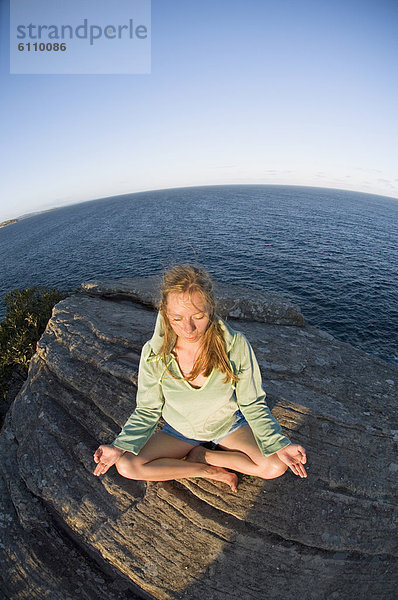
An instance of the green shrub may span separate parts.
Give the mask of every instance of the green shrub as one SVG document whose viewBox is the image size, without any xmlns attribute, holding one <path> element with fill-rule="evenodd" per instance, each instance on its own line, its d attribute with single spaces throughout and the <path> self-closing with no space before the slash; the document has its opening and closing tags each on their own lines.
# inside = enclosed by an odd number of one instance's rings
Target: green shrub
<svg viewBox="0 0 398 600">
<path fill-rule="evenodd" d="M 13 383 L 20 381 L 21 385 L 26 378 L 30 359 L 36 351 L 36 345 L 44 331 L 51 314 L 54 305 L 70 294 L 57 289 L 41 286 L 37 286 L 30 288 L 13 290 L 5 295 L 3 303 L 7 309 L 4 321 L 0 323 L 0 417 L 3 417 L 8 407 L 7 395 Z"/>
</svg>

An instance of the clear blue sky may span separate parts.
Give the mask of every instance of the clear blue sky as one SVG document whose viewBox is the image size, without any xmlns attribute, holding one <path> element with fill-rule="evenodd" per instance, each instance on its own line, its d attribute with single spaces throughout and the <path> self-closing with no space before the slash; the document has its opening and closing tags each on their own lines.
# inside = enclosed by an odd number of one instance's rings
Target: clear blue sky
<svg viewBox="0 0 398 600">
<path fill-rule="evenodd" d="M 308 185 L 341 188 L 398 197 L 398 70 L 398 1 L 389 0 L 152 0 L 152 69 L 149 75 L 9 75 L 9 2 L 0 0 L 1 53 L 0 58 L 1 148 L 0 152 L 1 220 L 35 211 L 96 198 L 152 189 L 193 185 L 251 183 Z"/>
</svg>

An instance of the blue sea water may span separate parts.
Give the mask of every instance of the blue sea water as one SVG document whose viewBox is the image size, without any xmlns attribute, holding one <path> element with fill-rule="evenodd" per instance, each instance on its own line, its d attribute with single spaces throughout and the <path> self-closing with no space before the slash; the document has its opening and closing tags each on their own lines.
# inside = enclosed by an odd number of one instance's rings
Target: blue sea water
<svg viewBox="0 0 398 600">
<path fill-rule="evenodd" d="M 0 298 L 11 289 L 43 284 L 67 288 L 77 287 L 82 281 L 103 277 L 120 278 L 154 274 L 175 263 L 197 260 L 219 280 L 283 294 L 300 306 L 307 322 L 329 332 L 336 337 L 390 362 L 398 364 L 398 199 L 339 190 L 290 186 L 234 185 L 180 188 L 130 194 L 72 205 L 25 218 L 16 223 L 0 229 Z"/>
</svg>

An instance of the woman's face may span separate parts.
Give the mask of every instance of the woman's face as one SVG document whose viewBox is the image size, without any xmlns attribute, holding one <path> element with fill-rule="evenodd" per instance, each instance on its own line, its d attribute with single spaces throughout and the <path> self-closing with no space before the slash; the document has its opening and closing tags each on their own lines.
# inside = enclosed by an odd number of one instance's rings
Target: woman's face
<svg viewBox="0 0 398 600">
<path fill-rule="evenodd" d="M 199 292 L 193 292 L 191 295 L 187 293 L 170 293 L 167 298 L 166 314 L 172 328 L 180 340 L 192 344 L 200 341 L 205 332 L 209 322 L 209 315 L 208 308 L 203 298 Z"/>
</svg>

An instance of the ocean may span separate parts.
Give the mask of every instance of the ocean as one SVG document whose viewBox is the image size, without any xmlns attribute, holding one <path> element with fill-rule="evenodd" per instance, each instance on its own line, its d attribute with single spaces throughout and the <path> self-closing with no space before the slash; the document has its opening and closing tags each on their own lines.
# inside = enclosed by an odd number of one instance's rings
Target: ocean
<svg viewBox="0 0 398 600">
<path fill-rule="evenodd" d="M 307 322 L 373 355 L 398 365 L 398 199 L 340 190 L 295 186 L 253 185 L 229 185 L 180 188 L 135 193 L 76 204 L 26 217 L 16 223 L 0 228 L 0 299 L 8 290 L 41 284 L 69 289 L 78 287 L 81 282 L 93 279 L 144 276 L 158 273 L 166 267 L 182 262 L 197 262 L 207 268 L 217 280 L 283 294 L 300 307 Z M 0 318 L 5 318 L 1 308 Z"/>
</svg>

